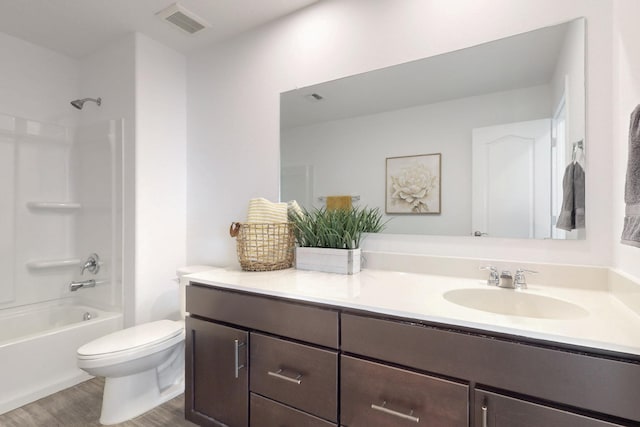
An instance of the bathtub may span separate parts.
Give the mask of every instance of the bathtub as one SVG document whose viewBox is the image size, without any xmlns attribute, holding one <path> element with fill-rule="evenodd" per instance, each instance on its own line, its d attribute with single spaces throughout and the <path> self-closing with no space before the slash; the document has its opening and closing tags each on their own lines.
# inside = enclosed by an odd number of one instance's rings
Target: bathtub
<svg viewBox="0 0 640 427">
<path fill-rule="evenodd" d="M 69 300 L 60 300 L 4 310 L 0 311 L 0 414 L 6 412 L 83 381 L 92 377 L 76 367 L 76 351 L 79 346 L 98 337 L 122 328 L 122 314 L 100 310 L 92 307 L 76 304 Z"/>
</svg>

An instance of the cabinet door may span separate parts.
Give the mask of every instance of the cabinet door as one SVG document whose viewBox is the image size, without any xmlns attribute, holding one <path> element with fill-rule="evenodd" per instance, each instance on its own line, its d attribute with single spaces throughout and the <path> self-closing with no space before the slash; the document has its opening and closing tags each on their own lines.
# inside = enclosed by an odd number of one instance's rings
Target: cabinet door
<svg viewBox="0 0 640 427">
<path fill-rule="evenodd" d="M 479 427 L 613 427 L 622 425 L 603 421 L 518 399 L 482 390 L 475 390 L 475 407 L 474 426 Z"/>
<path fill-rule="evenodd" d="M 248 427 L 248 377 L 247 358 L 248 332 L 214 323 L 188 317 L 186 321 L 186 379 L 185 400 L 186 418 L 201 425 L 240 427 Z"/>
<path fill-rule="evenodd" d="M 388 427 L 392 426 L 461 427 L 468 427 L 468 385 L 461 384 L 389 366 L 347 356 L 341 356 L 341 425 L 348 427 Z"/>
</svg>

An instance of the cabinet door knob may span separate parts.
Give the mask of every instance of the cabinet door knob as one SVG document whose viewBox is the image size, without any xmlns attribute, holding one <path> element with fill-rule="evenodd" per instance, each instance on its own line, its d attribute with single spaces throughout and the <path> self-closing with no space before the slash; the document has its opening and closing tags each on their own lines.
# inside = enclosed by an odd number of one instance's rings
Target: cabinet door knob
<svg viewBox="0 0 640 427">
<path fill-rule="evenodd" d="M 267 374 L 274 377 L 290 382 L 300 385 L 301 383 L 302 374 L 298 373 L 297 372 L 295 376 L 288 376 L 283 374 L 283 369 L 279 369 L 276 371 L 268 371 Z"/>
<path fill-rule="evenodd" d="M 390 409 L 386 406 L 387 402 L 383 401 L 382 405 L 371 404 L 371 409 L 386 413 L 391 415 L 417 423 L 421 420 L 419 418 L 413 415 L 414 410 L 410 410 L 409 415 L 395 410 Z"/>
</svg>

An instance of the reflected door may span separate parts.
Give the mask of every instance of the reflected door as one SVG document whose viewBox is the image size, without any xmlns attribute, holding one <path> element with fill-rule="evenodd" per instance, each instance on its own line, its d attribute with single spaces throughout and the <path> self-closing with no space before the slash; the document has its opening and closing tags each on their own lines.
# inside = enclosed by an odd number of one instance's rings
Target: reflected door
<svg viewBox="0 0 640 427">
<path fill-rule="evenodd" d="M 544 119 L 474 129 L 472 135 L 472 225 L 475 234 L 497 237 L 540 238 L 549 238 L 551 229 L 550 200 L 550 149 L 551 145 L 550 120 Z"/>
</svg>

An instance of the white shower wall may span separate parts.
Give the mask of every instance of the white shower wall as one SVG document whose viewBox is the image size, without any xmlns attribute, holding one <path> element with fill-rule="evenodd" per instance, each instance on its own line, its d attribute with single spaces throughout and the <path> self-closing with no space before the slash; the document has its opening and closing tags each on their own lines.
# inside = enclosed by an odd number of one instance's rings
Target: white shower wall
<svg viewBox="0 0 640 427">
<path fill-rule="evenodd" d="M 114 263 L 114 247 L 119 247 L 114 200 L 118 199 L 114 165 L 118 162 L 117 154 L 122 144 L 122 123 L 114 121 L 75 129 L 70 127 L 6 115 L 0 115 L 0 147 L 3 167 L 2 244 L 4 279 L 0 285 L 0 308 L 14 307 L 76 295 L 69 291 L 69 281 L 89 278 L 80 274 L 80 266 L 91 252 L 100 253 L 103 264 L 99 275 L 90 277 L 100 281 L 100 285 L 89 299 L 94 300 L 100 306 L 117 307 L 121 305 L 121 287 L 111 285 Z"/>
</svg>

